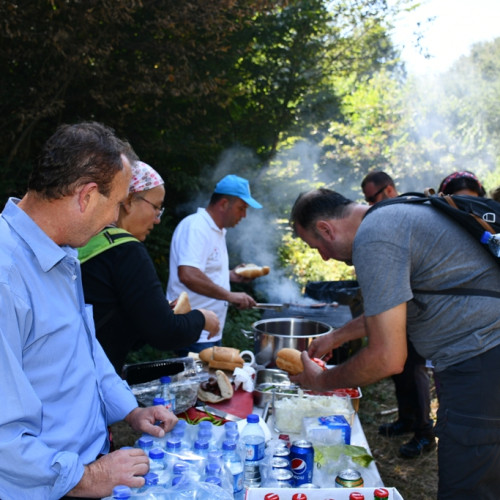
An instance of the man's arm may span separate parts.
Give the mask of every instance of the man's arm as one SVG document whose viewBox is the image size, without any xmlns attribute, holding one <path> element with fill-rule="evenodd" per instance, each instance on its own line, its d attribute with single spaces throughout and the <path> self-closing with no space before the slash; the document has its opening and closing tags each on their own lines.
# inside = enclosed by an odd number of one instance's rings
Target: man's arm
<svg viewBox="0 0 500 500">
<path fill-rule="evenodd" d="M 363 315 L 350 321 L 341 327 L 332 331 L 330 334 L 321 336 L 314 339 L 309 346 L 308 353 L 311 358 L 314 357 L 321 358 L 327 361 L 331 356 L 331 351 L 350 341 L 362 338 L 366 336 L 365 319 Z"/>
<path fill-rule="evenodd" d="M 179 280 L 188 288 L 196 293 L 210 297 L 219 300 L 223 300 L 236 305 L 241 309 L 253 307 L 256 303 L 254 299 L 245 293 L 241 292 L 232 292 L 216 284 L 198 268 L 191 266 L 178 266 L 178 272 Z"/>
<path fill-rule="evenodd" d="M 324 371 L 311 361 L 306 351 L 302 353 L 302 360 L 304 364 L 304 371 L 298 375 L 289 378 L 304 387 L 323 391 L 337 388 L 368 385 L 393 374 L 400 373 L 403 369 L 407 354 L 406 329 L 406 303 L 403 303 L 376 316 L 365 317 L 365 325 L 369 344 L 345 362 L 331 369 Z"/>
</svg>

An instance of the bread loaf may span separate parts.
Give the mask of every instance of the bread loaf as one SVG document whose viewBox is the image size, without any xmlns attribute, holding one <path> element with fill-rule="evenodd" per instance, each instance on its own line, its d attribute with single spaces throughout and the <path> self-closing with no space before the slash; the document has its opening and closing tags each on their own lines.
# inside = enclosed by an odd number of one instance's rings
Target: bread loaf
<svg viewBox="0 0 500 500">
<path fill-rule="evenodd" d="M 232 371 L 237 367 L 242 368 L 245 361 L 241 358 L 239 349 L 227 347 L 214 346 L 203 350 L 199 354 L 199 358 L 208 364 L 209 368 L 228 370 Z"/>
<path fill-rule="evenodd" d="M 179 296 L 176 302 L 176 304 L 173 310 L 174 314 L 185 314 L 191 311 L 191 307 L 188 296 L 187 292 L 183 291 Z"/>
<path fill-rule="evenodd" d="M 302 372 L 304 368 L 301 358 L 301 352 L 295 349 L 291 348 L 284 348 L 277 352 L 276 364 L 279 368 L 286 371 L 292 375 L 296 375 Z"/>
<path fill-rule="evenodd" d="M 259 277 L 266 275 L 270 272 L 270 266 L 258 266 L 255 264 L 245 264 L 235 270 L 236 273 L 246 278 L 250 278 L 251 279 Z"/>
</svg>

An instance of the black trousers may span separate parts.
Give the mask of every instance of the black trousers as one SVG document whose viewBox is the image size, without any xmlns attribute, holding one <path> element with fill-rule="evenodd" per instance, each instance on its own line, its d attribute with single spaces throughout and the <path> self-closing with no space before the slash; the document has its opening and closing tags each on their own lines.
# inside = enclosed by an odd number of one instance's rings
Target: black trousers
<svg viewBox="0 0 500 500">
<path fill-rule="evenodd" d="M 432 432 L 433 423 L 430 414 L 430 381 L 426 366 L 426 360 L 417 353 L 413 345 L 408 338 L 408 353 L 403 372 L 392 376 L 395 386 L 395 390 L 398 407 L 399 419 L 404 422 L 413 425 L 417 436 L 428 435 Z"/>
<path fill-rule="evenodd" d="M 457 364 L 439 373 L 441 388 L 436 434 L 439 438 L 438 455 L 439 477 L 438 500 L 468 500 L 472 498 L 484 500 L 497 500 L 500 496 L 500 345 L 484 353 Z"/>
</svg>

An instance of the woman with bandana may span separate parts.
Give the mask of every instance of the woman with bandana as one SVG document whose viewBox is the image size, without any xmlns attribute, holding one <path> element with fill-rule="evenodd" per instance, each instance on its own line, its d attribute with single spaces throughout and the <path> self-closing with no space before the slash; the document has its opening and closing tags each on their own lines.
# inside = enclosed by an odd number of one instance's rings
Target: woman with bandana
<svg viewBox="0 0 500 500">
<path fill-rule="evenodd" d="M 437 192 L 447 195 L 466 195 L 484 197 L 486 193 L 482 185 L 476 176 L 472 172 L 466 171 L 458 171 L 460 172 L 455 172 L 449 175 L 442 180 Z"/>
<path fill-rule="evenodd" d="M 86 246 L 79 249 L 83 284 L 86 303 L 92 304 L 97 337 L 116 370 L 120 375 L 128 353 L 146 344 L 161 350 L 175 350 L 189 345 L 197 341 L 203 329 L 214 335 L 219 331 L 219 321 L 215 313 L 204 309 L 194 310 L 186 314 L 174 315 L 168 302 L 150 256 L 143 242 L 161 218 L 165 193 L 164 181 L 154 169 L 145 163 L 138 161 L 132 167 L 132 177 L 127 199 L 121 204 L 118 219 L 115 226 L 106 228 L 91 240 Z"/>
</svg>

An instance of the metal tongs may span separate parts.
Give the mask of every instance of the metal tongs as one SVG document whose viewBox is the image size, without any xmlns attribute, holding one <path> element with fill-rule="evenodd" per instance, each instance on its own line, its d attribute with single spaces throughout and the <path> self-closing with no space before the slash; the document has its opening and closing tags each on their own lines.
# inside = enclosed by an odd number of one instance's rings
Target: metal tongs
<svg viewBox="0 0 500 500">
<path fill-rule="evenodd" d="M 277 304 L 267 303 L 257 303 L 253 308 L 253 309 L 257 309 L 274 310 L 279 312 L 280 311 L 284 308 L 289 306 L 289 304 L 281 304 L 275 303 Z"/>
</svg>

